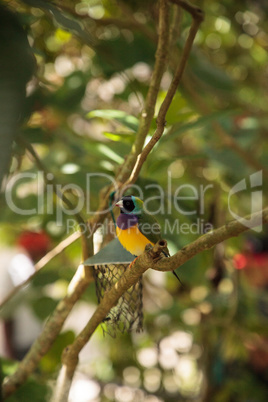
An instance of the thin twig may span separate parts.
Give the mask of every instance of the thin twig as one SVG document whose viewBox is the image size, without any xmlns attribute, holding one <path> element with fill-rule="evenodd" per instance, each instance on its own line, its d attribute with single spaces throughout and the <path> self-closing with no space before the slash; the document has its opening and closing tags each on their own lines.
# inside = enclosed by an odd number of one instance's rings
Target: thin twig
<svg viewBox="0 0 268 402">
<path fill-rule="evenodd" d="M 189 9 L 191 10 L 191 14 L 193 18 L 190 30 L 183 50 L 179 65 L 176 71 L 173 79 L 168 90 L 164 100 L 160 108 L 159 113 L 157 119 L 157 128 L 152 138 L 139 155 L 133 170 L 129 178 L 126 183 L 126 186 L 136 181 L 143 165 L 147 157 L 155 145 L 159 140 L 164 132 L 165 124 L 165 118 L 170 105 L 179 85 L 188 60 L 193 43 L 198 30 L 201 23 L 204 17 L 202 11 L 198 8 L 192 6 L 185 2 L 181 2 L 183 3 L 182 7 L 186 9 L 190 12 Z M 173 1 L 177 4 L 177 1 Z M 181 3 L 179 0 L 178 3 Z"/>
<path fill-rule="evenodd" d="M 136 138 L 131 150 L 117 176 L 116 179 L 118 183 L 123 183 L 129 176 L 135 164 L 137 156 L 138 156 L 142 149 L 147 135 L 149 131 L 154 114 L 155 106 L 160 87 L 162 77 L 166 67 L 167 62 L 169 34 L 169 24 L 168 5 L 167 0 L 160 0 L 159 7 L 159 28 L 158 41 L 155 59 L 155 63 L 149 88 L 146 98 L 144 109 L 141 114 L 139 127 Z"/>
</svg>

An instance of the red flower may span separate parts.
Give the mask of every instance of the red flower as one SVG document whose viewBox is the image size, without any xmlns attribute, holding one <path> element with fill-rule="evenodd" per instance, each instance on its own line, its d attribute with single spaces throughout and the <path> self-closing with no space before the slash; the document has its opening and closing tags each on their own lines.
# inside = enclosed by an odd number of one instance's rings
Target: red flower
<svg viewBox="0 0 268 402">
<path fill-rule="evenodd" d="M 17 244 L 27 250 L 28 253 L 35 262 L 37 260 L 46 254 L 50 246 L 50 239 L 48 235 L 43 231 L 39 232 L 28 231 L 24 231 L 19 237 L 17 241 Z"/>
</svg>

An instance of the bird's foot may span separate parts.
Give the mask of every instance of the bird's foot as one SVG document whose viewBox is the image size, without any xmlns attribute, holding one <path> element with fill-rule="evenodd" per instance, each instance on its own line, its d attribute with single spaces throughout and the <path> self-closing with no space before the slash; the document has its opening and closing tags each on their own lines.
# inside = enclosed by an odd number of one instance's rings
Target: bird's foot
<svg viewBox="0 0 268 402">
<path fill-rule="evenodd" d="M 130 269 L 138 258 L 137 256 L 130 264 L 129 267 Z"/>
</svg>

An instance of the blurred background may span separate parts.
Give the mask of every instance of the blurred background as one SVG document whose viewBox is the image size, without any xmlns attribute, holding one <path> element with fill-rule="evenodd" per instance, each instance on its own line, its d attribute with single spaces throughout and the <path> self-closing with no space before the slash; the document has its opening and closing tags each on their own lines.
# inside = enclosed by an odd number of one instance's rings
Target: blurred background
<svg viewBox="0 0 268 402">
<path fill-rule="evenodd" d="M 116 173 L 132 145 L 152 72 L 157 41 L 158 2 L 137 0 L 125 1 L 89 0 L 77 1 L 11 0 L 0 2 L 0 113 L 1 131 L 0 170 L 2 183 L 0 223 L 0 301 L 0 348 L 3 374 L 12 374 L 63 295 L 81 260 L 81 247 L 79 241 L 74 242 L 37 272 L 34 264 L 78 228 L 44 180 L 55 180 L 76 206 L 83 197 L 90 201 L 81 205 L 81 214 L 88 219 L 98 207 L 100 191 Z M 268 231 L 259 231 L 231 239 L 195 257 L 178 270 L 183 289 L 170 273 L 147 272 L 143 279 L 144 331 L 110 337 L 99 328 L 83 351 L 70 394 L 70 401 L 162 402 L 193 401 L 225 402 L 268 401 Z M 267 201 L 265 180 L 268 169 L 267 115 L 268 64 L 267 1 L 250 1 L 208 0 L 192 2 L 204 9 L 206 17 L 197 35 L 182 83 L 168 112 L 164 136 L 150 154 L 137 182 L 152 212 L 163 206 L 157 217 L 164 230 L 172 254 L 203 233 L 205 223 L 217 228 L 233 218 L 228 208 L 228 193 L 235 184 L 246 178 L 248 188 L 232 197 L 232 211 L 242 216 L 251 212 L 251 192 L 248 177 L 255 172 L 262 172 L 262 202 Z M 68 318 L 62 332 L 47 355 L 42 358 L 38 371 L 7 401 L 48 401 L 59 369 L 61 352 L 82 328 L 97 306 L 94 282 L 89 287 Z M 171 42 L 169 52 L 169 66 L 162 79 L 155 116 L 169 86 L 191 23 L 191 16 L 172 5 L 170 9 Z M 180 203 L 181 214 L 174 206 L 174 192 L 183 185 Z M 203 197 L 191 197 L 193 193 L 188 184 L 200 191 L 210 185 Z M 96 250 L 103 241 L 103 232 L 98 231 L 94 237 Z M 187 229 L 178 233 L 171 228 L 176 221 Z M 93 173 L 104 174 L 92 179 L 89 187 L 86 176 Z M 33 275 L 31 281 L 19 291 L 15 289 Z M 157 200 L 156 184 L 164 190 Z M 154 118 L 148 138 L 154 133 L 156 122 Z M 168 218 L 170 227 L 164 226 Z"/>
</svg>

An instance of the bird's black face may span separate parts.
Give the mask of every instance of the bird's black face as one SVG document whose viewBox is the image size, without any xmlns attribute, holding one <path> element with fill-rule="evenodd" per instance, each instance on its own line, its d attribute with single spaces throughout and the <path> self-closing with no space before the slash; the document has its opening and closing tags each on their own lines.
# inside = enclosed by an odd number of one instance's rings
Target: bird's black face
<svg viewBox="0 0 268 402">
<path fill-rule="evenodd" d="M 123 208 L 124 212 L 129 213 L 130 213 L 135 209 L 135 205 L 133 201 L 131 196 L 126 196 L 122 198 L 123 204 Z"/>
</svg>

